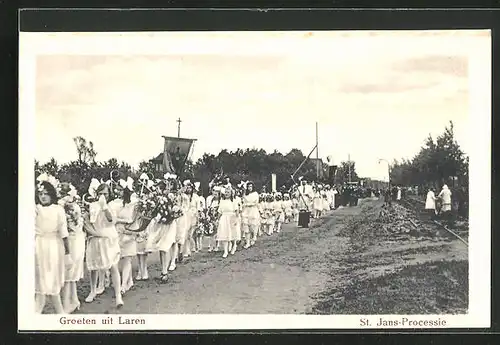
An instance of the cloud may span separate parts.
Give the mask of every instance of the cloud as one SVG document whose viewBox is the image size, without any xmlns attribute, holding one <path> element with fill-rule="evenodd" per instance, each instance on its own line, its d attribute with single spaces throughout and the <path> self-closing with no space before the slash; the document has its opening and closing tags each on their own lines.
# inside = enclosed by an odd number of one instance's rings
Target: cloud
<svg viewBox="0 0 500 345">
<path fill-rule="evenodd" d="M 468 58 L 465 56 L 452 56 L 436 55 L 434 56 L 420 57 L 407 59 L 400 61 L 394 63 L 394 69 L 403 72 L 431 72 L 452 75 L 456 77 L 464 78 L 468 77 Z"/>
<path fill-rule="evenodd" d="M 424 89 L 430 88 L 438 85 L 440 83 L 436 82 L 407 83 L 401 78 L 397 78 L 390 80 L 380 82 L 382 83 L 360 84 L 347 84 L 340 87 L 337 91 L 348 93 L 394 93 L 405 92 L 413 90 Z"/>
</svg>

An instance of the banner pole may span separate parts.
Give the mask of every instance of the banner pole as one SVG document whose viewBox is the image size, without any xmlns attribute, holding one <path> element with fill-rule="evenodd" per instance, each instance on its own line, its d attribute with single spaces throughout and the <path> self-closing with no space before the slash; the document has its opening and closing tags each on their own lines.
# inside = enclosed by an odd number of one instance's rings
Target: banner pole
<svg viewBox="0 0 500 345">
<path fill-rule="evenodd" d="M 292 175 L 292 180 L 293 178 L 302 167 L 305 163 L 310 157 L 316 148 L 316 146 L 314 146 L 314 147 L 309 154 L 303 161 Z"/>
</svg>

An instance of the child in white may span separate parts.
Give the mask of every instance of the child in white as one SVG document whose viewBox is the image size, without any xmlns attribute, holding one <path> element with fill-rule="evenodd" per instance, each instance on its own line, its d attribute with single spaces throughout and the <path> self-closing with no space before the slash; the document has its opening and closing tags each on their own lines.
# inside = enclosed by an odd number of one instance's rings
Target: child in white
<svg viewBox="0 0 500 345">
<path fill-rule="evenodd" d="M 233 226 L 233 222 L 235 211 L 234 203 L 232 199 L 232 193 L 231 189 L 227 188 L 223 188 L 222 193 L 223 197 L 219 204 L 218 211 L 220 216 L 217 230 L 216 239 L 223 244 L 223 258 L 227 257 L 229 253 L 229 243 L 231 242 L 235 246 L 237 241 L 241 239 L 241 234 L 238 235 L 237 229 Z"/>
<path fill-rule="evenodd" d="M 70 313 L 80 308 L 80 303 L 78 299 L 76 283 L 83 278 L 84 274 L 85 239 L 85 234 L 83 231 L 83 219 L 80 207 L 76 203 L 72 202 L 65 205 L 67 220 L 69 249 L 70 251 L 73 264 L 66 267 L 65 278 L 65 283 L 63 291 L 63 302 L 64 308 L 67 313 Z"/>
<path fill-rule="evenodd" d="M 65 265 L 72 265 L 69 249 L 67 223 L 65 212 L 63 208 L 57 204 L 57 194 L 55 188 L 48 181 L 43 181 L 38 185 L 37 194 L 38 203 L 35 209 L 35 311 L 41 314 L 46 302 L 46 295 L 50 297 L 57 313 L 61 315 L 64 311 L 60 296 L 60 292 L 64 285 L 65 281 Z"/>
<path fill-rule="evenodd" d="M 274 228 L 277 233 L 280 233 L 282 225 L 284 221 L 284 207 L 283 203 L 281 199 L 281 193 L 276 193 L 276 194 L 274 202 L 272 204 L 273 209 L 273 213 L 275 220 Z"/>
<path fill-rule="evenodd" d="M 242 228 L 245 238 L 246 242 L 244 248 L 248 248 L 256 243 L 257 238 L 260 226 L 259 198 L 259 194 L 254 190 L 254 186 L 251 182 L 246 184 L 246 190 L 245 194 L 242 199 Z"/>
<path fill-rule="evenodd" d="M 99 270 L 103 271 L 110 270 L 114 290 L 115 290 L 115 300 L 117 308 L 123 306 L 123 301 L 121 293 L 121 280 L 118 268 L 118 264 L 120 259 L 120 250 L 119 237 L 115 227 L 116 216 L 109 207 L 107 201 L 109 198 L 109 186 L 105 184 L 101 184 L 97 190 L 99 201 L 91 204 L 89 217 L 84 218 L 84 230 L 91 235 L 88 241 L 86 252 L 86 259 L 88 270 L 90 271 L 91 289 L 90 293 L 85 301 L 89 303 L 93 301 L 97 294 L 97 274 Z"/>
<path fill-rule="evenodd" d="M 427 192 L 425 207 L 426 210 L 430 210 L 436 214 L 437 214 L 436 207 L 436 198 L 434 193 L 432 189 L 429 189 L 428 194 Z"/>
</svg>

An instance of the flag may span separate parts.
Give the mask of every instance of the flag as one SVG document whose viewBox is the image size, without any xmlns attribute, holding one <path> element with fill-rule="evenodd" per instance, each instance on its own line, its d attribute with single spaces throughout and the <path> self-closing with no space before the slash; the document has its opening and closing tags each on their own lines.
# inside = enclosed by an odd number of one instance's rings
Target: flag
<svg viewBox="0 0 500 345">
<path fill-rule="evenodd" d="M 165 172 L 180 175 L 183 169 L 188 157 L 193 143 L 196 139 L 191 139 L 171 137 L 164 137 L 165 142 L 164 147 L 164 155 L 163 160 Z"/>
<path fill-rule="evenodd" d="M 272 192 L 276 192 L 277 190 L 277 185 L 276 174 L 272 174 L 271 176 L 272 180 Z"/>
</svg>

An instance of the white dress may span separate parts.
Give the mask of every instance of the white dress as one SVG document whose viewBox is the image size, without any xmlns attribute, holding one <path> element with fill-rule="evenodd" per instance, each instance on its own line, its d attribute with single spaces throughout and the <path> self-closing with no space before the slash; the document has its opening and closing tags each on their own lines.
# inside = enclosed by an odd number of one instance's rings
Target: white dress
<svg viewBox="0 0 500 345">
<path fill-rule="evenodd" d="M 78 281 L 83 278 L 84 274 L 85 241 L 85 234 L 83 231 L 83 219 L 81 215 L 81 210 L 77 203 L 73 204 L 73 206 L 75 208 L 76 220 L 77 220 L 76 224 L 70 224 L 68 221 L 68 231 L 69 235 L 68 237 L 69 249 L 73 264 L 66 267 L 65 278 L 65 282 L 74 282 Z"/>
<path fill-rule="evenodd" d="M 178 201 L 180 205 L 183 215 L 176 219 L 176 242 L 179 244 L 184 244 L 187 238 L 189 229 L 191 225 L 192 219 L 189 214 L 190 204 L 189 195 L 182 193 Z"/>
<path fill-rule="evenodd" d="M 234 223 L 235 209 L 233 201 L 229 200 L 221 200 L 219 204 L 218 211 L 221 216 L 220 216 L 217 229 L 216 240 L 221 241 L 230 241 L 241 240 L 241 232 L 239 232 Z"/>
<path fill-rule="evenodd" d="M 243 231 L 246 233 L 250 231 L 249 228 L 252 227 L 259 227 L 261 220 L 259 209 L 259 194 L 256 192 L 252 192 L 247 195 L 244 195 L 242 199 L 242 223 Z"/>
<path fill-rule="evenodd" d="M 313 197 L 313 206 L 314 210 L 319 211 L 323 211 L 323 199 L 320 192 L 316 192 Z"/>
<path fill-rule="evenodd" d="M 430 210 L 435 210 L 436 207 L 435 198 L 436 200 L 435 195 L 433 191 L 429 191 L 427 194 L 425 206 L 425 209 Z"/>
<path fill-rule="evenodd" d="M 187 226 L 188 231 L 187 234 L 188 238 L 192 238 L 194 231 L 195 230 L 198 223 L 198 213 L 201 203 L 199 199 L 200 197 L 196 194 L 191 195 L 191 199 L 187 201 L 187 217 L 188 215 Z"/>
<path fill-rule="evenodd" d="M 440 197 L 442 200 L 442 206 L 441 211 L 445 212 L 447 211 L 451 211 L 451 191 L 446 187 L 445 189 L 443 186 L 443 188 L 439 195 L 437 196 Z"/>
<path fill-rule="evenodd" d="M 330 209 L 330 204 L 328 199 L 328 195 L 327 192 L 323 192 L 321 193 L 322 195 L 323 211 L 329 211 Z"/>
<path fill-rule="evenodd" d="M 275 217 L 275 221 L 278 222 L 283 223 L 284 221 L 284 210 L 283 201 L 274 201 L 272 204 L 273 209 Z"/>
<path fill-rule="evenodd" d="M 125 224 L 121 223 L 116 224 L 116 229 L 120 237 L 120 247 L 121 257 L 133 256 L 137 255 L 137 240 L 136 242 L 137 235 L 126 231 Z M 135 220 L 136 216 L 136 211 L 137 201 L 131 202 L 122 207 L 119 213 L 118 212 L 118 217 L 127 223 L 131 223 Z"/>
<path fill-rule="evenodd" d="M 240 197 L 235 197 L 233 201 L 234 210 L 235 210 L 233 218 L 233 226 L 235 227 L 235 231 L 237 234 L 237 238 L 238 236 L 240 240 L 241 239 L 242 225 L 242 220 L 241 216 L 242 212 L 242 201 Z"/>
<path fill-rule="evenodd" d="M 285 215 L 287 218 L 291 218 L 293 215 L 293 207 L 292 200 L 285 200 L 284 199 L 283 204 Z"/>
<path fill-rule="evenodd" d="M 68 237 L 67 224 L 65 212 L 63 208 L 58 205 L 45 206 L 37 205 L 35 209 L 36 214 L 35 219 L 35 292 L 39 294 L 50 295 L 58 295 L 64 285 L 65 279 L 65 263 L 64 258 L 65 254 L 63 241 L 62 239 Z"/>
<path fill-rule="evenodd" d="M 118 263 L 120 259 L 120 239 L 115 227 L 116 215 L 114 212 L 113 208 L 108 205 L 108 208 L 112 216 L 112 220 L 110 222 L 106 217 L 104 211 L 98 210 L 93 223 L 95 230 L 98 232 L 99 236 L 90 236 L 87 243 L 86 254 L 86 262 L 88 270 L 107 270 Z M 91 214 L 91 221 L 93 218 Z"/>
</svg>

